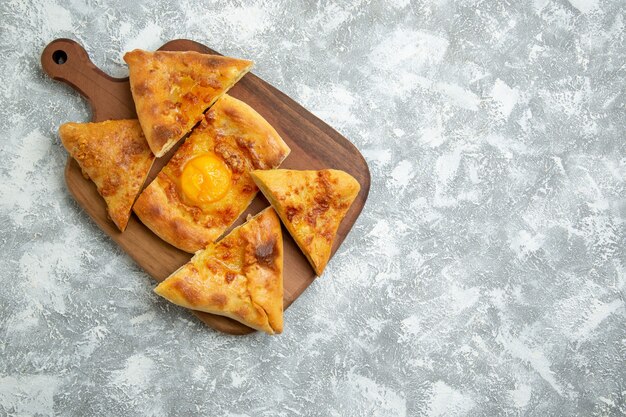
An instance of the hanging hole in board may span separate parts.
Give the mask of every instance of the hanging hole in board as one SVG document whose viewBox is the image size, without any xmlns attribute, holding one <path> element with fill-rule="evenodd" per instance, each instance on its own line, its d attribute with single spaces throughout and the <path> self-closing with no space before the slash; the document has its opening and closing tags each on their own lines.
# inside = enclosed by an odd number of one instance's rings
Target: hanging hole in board
<svg viewBox="0 0 626 417">
<path fill-rule="evenodd" d="M 65 51 L 61 50 L 57 50 L 52 54 L 52 58 L 55 63 L 59 65 L 60 65 L 64 64 L 67 60 L 67 55 Z"/>
</svg>

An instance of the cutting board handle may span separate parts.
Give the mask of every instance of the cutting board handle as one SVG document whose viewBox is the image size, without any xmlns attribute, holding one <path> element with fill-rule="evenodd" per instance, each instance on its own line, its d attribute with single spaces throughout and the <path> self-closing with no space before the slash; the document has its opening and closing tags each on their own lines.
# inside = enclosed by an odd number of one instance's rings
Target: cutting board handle
<svg viewBox="0 0 626 417">
<path fill-rule="evenodd" d="M 92 109 L 92 121 L 100 121 L 112 119 L 119 119 L 136 118 L 136 113 L 134 107 L 127 104 L 133 103 L 130 90 L 128 78 L 114 78 L 105 73 L 94 65 L 85 49 L 74 40 L 62 38 L 54 40 L 47 45 L 42 54 L 41 59 L 42 68 L 51 78 L 68 84 L 86 98 Z"/>
</svg>

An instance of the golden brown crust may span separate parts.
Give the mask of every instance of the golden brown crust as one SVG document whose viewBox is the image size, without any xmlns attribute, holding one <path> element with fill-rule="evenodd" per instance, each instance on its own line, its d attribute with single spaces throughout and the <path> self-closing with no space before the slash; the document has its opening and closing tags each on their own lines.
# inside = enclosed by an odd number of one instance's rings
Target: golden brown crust
<svg viewBox="0 0 626 417">
<path fill-rule="evenodd" d="M 274 210 L 269 207 L 246 223 L 236 228 L 219 242 L 208 246 L 205 250 L 197 252 L 191 260 L 155 288 L 155 292 L 172 302 L 187 308 L 230 317 L 250 327 L 272 334 L 281 333 L 283 329 L 283 246 L 280 222 Z"/>
<path fill-rule="evenodd" d="M 317 275 L 321 275 L 330 257 L 333 242 L 340 224 L 358 193 L 360 189 L 360 185 L 353 177 L 346 173 L 338 170 L 302 171 L 277 169 L 262 171 L 257 170 L 251 173 L 252 178 L 265 196 L 276 210 L 286 227 L 313 267 Z"/>
<path fill-rule="evenodd" d="M 279 166 L 291 151 L 276 131 L 266 120 L 251 107 L 242 101 L 225 94 L 206 114 L 208 125 L 215 136 L 229 137 L 235 139 L 229 141 L 229 145 L 234 145 L 250 162 L 253 169 L 271 169 Z M 216 141 L 220 144 L 225 144 L 225 139 Z M 228 152 L 224 151 L 224 156 L 228 157 Z"/>
<path fill-rule="evenodd" d="M 144 190 L 134 207 L 135 212 L 142 222 L 164 240 L 176 247 L 191 253 L 201 249 L 221 236 L 249 205 L 258 190 L 248 172 L 261 167 L 271 168 L 277 167 L 288 154 L 290 150 L 277 133 L 258 113 L 241 101 L 225 95 L 208 111 L 206 117 L 180 147 L 156 179 Z M 181 177 L 186 163 L 195 157 L 207 153 L 212 153 L 224 160 L 232 174 L 230 188 L 222 198 L 210 203 L 198 204 L 188 200 L 182 190 Z"/>
<path fill-rule="evenodd" d="M 153 182 L 144 190 L 135 203 L 133 210 L 145 225 L 162 239 L 187 252 L 193 253 L 214 240 L 207 237 L 206 229 L 200 225 L 191 221 L 193 214 L 185 211 L 177 211 L 172 208 L 181 205 L 177 192 L 168 192 L 174 186 L 167 175 L 161 172 Z"/>
<path fill-rule="evenodd" d="M 200 120 L 204 112 L 223 94 L 252 68 L 252 61 L 188 51 L 184 52 L 158 51 L 154 52 L 135 50 L 125 54 L 124 59 L 128 63 L 131 90 L 140 122 L 151 149 L 157 157 L 162 156 Z"/>
<path fill-rule="evenodd" d="M 98 123 L 66 123 L 60 127 L 59 134 L 63 144 L 70 154 L 78 163 L 84 174 L 96 184 L 98 191 L 106 203 L 109 216 L 120 230 L 124 231 L 130 216 L 132 205 L 145 181 L 154 160 L 154 156 L 149 148 L 138 121 L 134 120 L 112 120 Z"/>
</svg>

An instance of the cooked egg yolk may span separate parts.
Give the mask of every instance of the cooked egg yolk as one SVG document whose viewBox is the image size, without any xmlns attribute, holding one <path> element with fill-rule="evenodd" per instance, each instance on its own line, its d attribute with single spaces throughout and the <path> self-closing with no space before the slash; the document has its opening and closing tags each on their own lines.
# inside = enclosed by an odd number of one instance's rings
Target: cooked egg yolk
<svg viewBox="0 0 626 417">
<path fill-rule="evenodd" d="M 231 183 L 231 172 L 229 168 L 222 159 L 211 153 L 206 153 L 189 160 L 185 165 L 182 173 L 181 180 L 182 191 L 188 199 L 195 203 L 208 203 L 216 201 L 222 198 L 227 192 Z"/>
</svg>

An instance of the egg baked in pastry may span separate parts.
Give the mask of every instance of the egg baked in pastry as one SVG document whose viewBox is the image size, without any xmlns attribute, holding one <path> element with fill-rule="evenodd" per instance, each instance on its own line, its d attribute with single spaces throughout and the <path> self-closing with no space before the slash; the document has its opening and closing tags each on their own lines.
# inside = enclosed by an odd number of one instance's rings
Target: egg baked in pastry
<svg viewBox="0 0 626 417">
<path fill-rule="evenodd" d="M 161 238 L 179 249 L 193 253 L 219 238 L 248 206 L 258 191 L 249 173 L 253 169 L 270 169 L 278 167 L 291 151 L 270 124 L 248 105 L 225 94 L 206 114 L 202 122 L 198 125 L 155 179 L 141 194 L 134 207 L 134 211 L 142 222 Z"/>
<path fill-rule="evenodd" d="M 204 112 L 223 94 L 252 68 L 252 61 L 188 51 L 184 52 L 161 51 L 149 52 L 138 49 L 125 54 L 124 59 L 129 67 L 130 86 L 138 117 L 151 149 L 158 158 L 162 156 L 200 121 Z"/>
<path fill-rule="evenodd" d="M 359 192 L 361 186 L 352 176 L 343 171 L 328 169 L 316 171 L 304 171 L 278 169 L 263 171 L 253 171 L 251 175 L 257 185 L 275 209 L 288 230 L 313 267 L 317 275 L 321 275 L 330 257 L 332 245 L 338 229 L 339 225 Z"/>
<path fill-rule="evenodd" d="M 205 249 L 196 253 L 189 262 L 177 270 L 155 288 L 155 292 L 173 303 L 191 309 L 229 317 L 250 327 L 270 334 L 281 333 L 283 328 L 283 245 L 280 222 L 274 210 L 270 206 L 244 224 L 238 227 L 217 243 L 211 244 Z"/>
<path fill-rule="evenodd" d="M 95 184 L 99 193 L 106 202 L 108 215 L 120 231 L 125 231 L 131 212 L 131 208 L 145 181 L 154 159 L 138 121 L 134 120 L 111 120 L 97 123 L 65 123 L 59 129 L 59 134 L 63 145 L 80 166 L 84 175 L 92 180 Z"/>
</svg>

